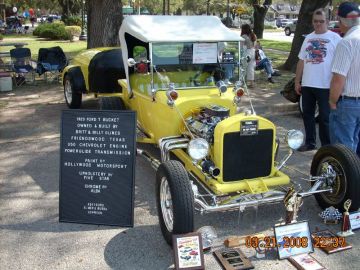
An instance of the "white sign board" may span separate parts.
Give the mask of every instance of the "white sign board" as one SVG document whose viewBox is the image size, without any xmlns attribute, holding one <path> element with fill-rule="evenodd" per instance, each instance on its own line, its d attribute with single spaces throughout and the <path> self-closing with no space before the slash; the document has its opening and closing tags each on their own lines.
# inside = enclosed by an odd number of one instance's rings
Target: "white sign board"
<svg viewBox="0 0 360 270">
<path fill-rule="evenodd" d="M 195 43 L 193 46 L 193 64 L 202 64 L 213 63 L 217 63 L 217 43 Z"/>
<path fill-rule="evenodd" d="M 352 230 L 359 229 L 360 227 L 360 212 L 358 211 L 356 212 L 350 213 L 349 216 L 351 227 Z"/>
</svg>

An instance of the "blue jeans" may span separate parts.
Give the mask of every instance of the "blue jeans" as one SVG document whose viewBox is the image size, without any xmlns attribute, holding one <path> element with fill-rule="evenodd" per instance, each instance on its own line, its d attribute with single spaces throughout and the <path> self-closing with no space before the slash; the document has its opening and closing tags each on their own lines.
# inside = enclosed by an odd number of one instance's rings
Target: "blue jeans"
<svg viewBox="0 0 360 270">
<path fill-rule="evenodd" d="M 224 67 L 225 73 L 225 79 L 229 79 L 228 80 L 234 77 L 233 72 L 234 74 L 234 64 L 228 63 L 224 63 L 226 64 L 222 64 L 223 69 Z"/>
<path fill-rule="evenodd" d="M 347 146 L 356 153 L 359 142 L 360 126 L 360 99 L 356 100 L 344 99 L 340 97 L 337 106 L 337 110 L 331 110 L 330 115 L 330 135 L 331 143 L 339 143 L 343 144 Z"/>
<path fill-rule="evenodd" d="M 309 87 L 301 87 L 302 95 L 303 117 L 304 126 L 306 135 L 305 144 L 313 146 L 316 146 L 316 128 L 315 115 L 316 103 L 318 104 L 319 110 L 319 135 L 320 141 L 322 146 L 330 144 L 329 131 L 329 119 L 330 107 L 328 102 L 329 98 L 329 89 L 325 89 Z"/>
<path fill-rule="evenodd" d="M 265 59 L 259 60 L 261 61 L 257 64 L 256 69 L 260 70 L 265 69 L 266 72 L 269 77 L 271 77 L 271 74 L 275 72 L 274 71 L 272 67 L 271 63 L 268 58 L 263 58 Z"/>
</svg>

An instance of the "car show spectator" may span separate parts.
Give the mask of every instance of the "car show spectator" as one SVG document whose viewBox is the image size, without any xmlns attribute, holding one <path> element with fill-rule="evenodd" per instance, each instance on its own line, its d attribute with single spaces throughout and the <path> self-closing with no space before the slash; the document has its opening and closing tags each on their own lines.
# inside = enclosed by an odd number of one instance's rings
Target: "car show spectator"
<svg viewBox="0 0 360 270">
<path fill-rule="evenodd" d="M 247 65 L 246 76 L 247 81 L 247 85 L 250 87 L 254 87 L 255 65 L 256 67 L 255 56 L 255 46 L 257 39 L 256 35 L 255 34 L 252 30 L 249 24 L 243 24 L 241 27 L 241 35 L 245 40 L 244 42 L 245 56 L 248 57 L 249 61 Z"/>
<path fill-rule="evenodd" d="M 255 69 L 258 70 L 262 70 L 264 69 L 267 74 L 268 78 L 267 80 L 271 83 L 275 83 L 273 79 L 273 76 L 280 76 L 281 74 L 273 69 L 271 62 L 266 56 L 261 47 L 260 42 L 257 42 L 256 46 L 255 47 L 255 53 L 256 65 Z"/>
<path fill-rule="evenodd" d="M 360 12 L 358 3 L 344 2 L 338 7 L 338 13 L 340 29 L 344 34 L 344 38 L 339 43 L 336 49 L 331 69 L 333 76 L 331 81 L 329 102 L 331 110 L 330 117 L 330 135 L 331 143 L 340 143 L 346 145 L 355 152 L 359 149 L 360 121 L 360 78 L 359 74 L 360 68 Z"/>
<path fill-rule="evenodd" d="M 328 102 L 331 77 L 331 64 L 336 47 L 341 38 L 338 34 L 332 32 L 327 29 L 328 22 L 326 18 L 326 12 L 322 9 L 318 9 L 313 12 L 312 21 L 314 31 L 306 36 L 298 55 L 299 59 L 296 70 L 295 89 L 298 94 L 302 95 L 303 111 L 303 119 L 306 137 L 305 142 L 298 150 L 302 152 L 316 149 L 316 131 L 315 114 L 316 104 L 318 104 L 319 110 L 319 137 L 322 146 L 330 143 L 329 132 L 329 118 L 330 108 Z"/>
</svg>

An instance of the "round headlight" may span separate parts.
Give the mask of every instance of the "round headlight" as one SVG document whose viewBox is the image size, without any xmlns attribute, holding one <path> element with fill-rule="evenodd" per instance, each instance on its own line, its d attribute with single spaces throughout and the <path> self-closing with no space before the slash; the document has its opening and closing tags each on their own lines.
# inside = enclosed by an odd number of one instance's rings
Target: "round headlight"
<svg viewBox="0 0 360 270">
<path fill-rule="evenodd" d="M 287 134 L 287 135 L 286 139 L 288 144 L 291 149 L 296 150 L 303 144 L 304 137 L 303 133 L 299 130 L 289 130 Z"/>
<path fill-rule="evenodd" d="M 208 142 L 204 139 L 200 138 L 196 138 L 196 139 L 191 140 L 188 145 L 188 153 L 193 160 L 200 160 L 204 158 L 208 155 L 209 147 L 209 146 Z"/>
</svg>

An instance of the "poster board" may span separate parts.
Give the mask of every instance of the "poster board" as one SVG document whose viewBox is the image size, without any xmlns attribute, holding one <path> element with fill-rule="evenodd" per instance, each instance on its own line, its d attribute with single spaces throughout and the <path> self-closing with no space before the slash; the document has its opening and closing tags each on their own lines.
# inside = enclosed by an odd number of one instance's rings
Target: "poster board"
<svg viewBox="0 0 360 270">
<path fill-rule="evenodd" d="M 129 111 L 102 111 L 80 110 L 66 110 L 62 112 L 60 150 L 59 222 L 67 222 L 110 225 L 132 227 L 134 218 L 134 178 L 136 146 L 136 113 Z"/>
</svg>

